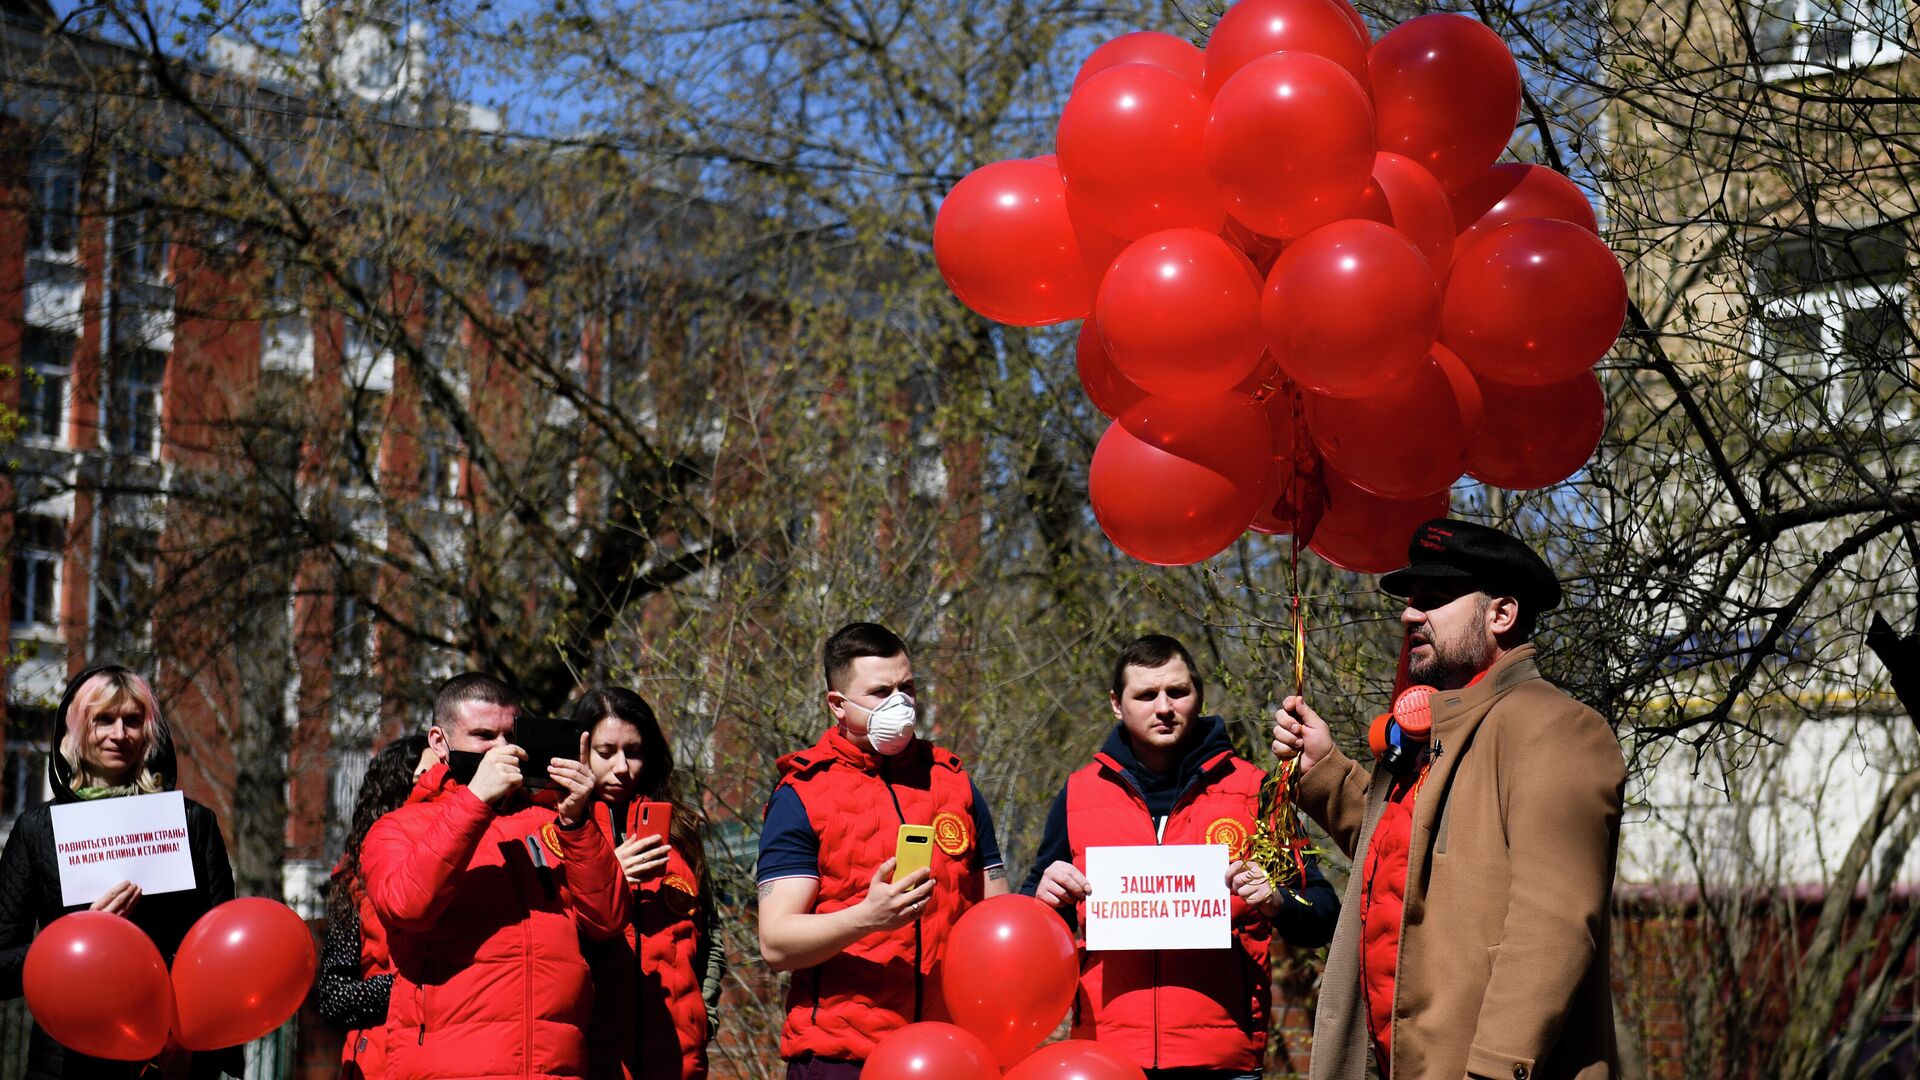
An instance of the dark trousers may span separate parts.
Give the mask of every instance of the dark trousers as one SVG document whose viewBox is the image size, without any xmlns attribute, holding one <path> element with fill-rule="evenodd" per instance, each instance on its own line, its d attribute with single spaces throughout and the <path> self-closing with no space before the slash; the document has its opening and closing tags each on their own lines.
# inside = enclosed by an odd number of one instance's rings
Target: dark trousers
<svg viewBox="0 0 1920 1080">
<path fill-rule="evenodd" d="M 859 1080 L 863 1063 L 839 1061 L 815 1058 L 788 1061 L 787 1080 Z"/>
<path fill-rule="evenodd" d="M 1148 1080 L 1260 1080 L 1261 1075 L 1259 1071 L 1241 1072 L 1231 1070 L 1223 1071 L 1200 1069 L 1150 1069 L 1145 1071 Z"/>
</svg>

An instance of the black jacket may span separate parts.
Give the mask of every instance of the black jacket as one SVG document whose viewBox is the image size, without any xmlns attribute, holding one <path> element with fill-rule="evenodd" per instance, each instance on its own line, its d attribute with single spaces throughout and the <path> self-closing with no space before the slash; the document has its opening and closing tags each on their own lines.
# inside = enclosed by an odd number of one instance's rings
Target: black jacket
<svg viewBox="0 0 1920 1080">
<path fill-rule="evenodd" d="M 49 761 L 49 777 L 55 802 L 28 810 L 17 819 L 0 856 L 0 999 L 22 996 L 22 970 L 29 947 L 41 927 L 64 914 L 87 909 L 87 905 L 63 905 L 50 806 L 76 801 L 59 747 L 59 733 L 64 730 L 66 708 L 79 684 L 101 669 L 91 669 L 75 677 L 56 717 Z M 196 887 L 190 891 L 142 896 L 128 918 L 148 934 L 169 966 L 186 932 L 210 908 L 235 897 L 234 880 L 218 822 L 211 810 L 187 798 L 186 821 Z M 55 1080 L 68 1077 L 127 1079 L 139 1075 L 142 1064 L 105 1061 L 67 1050 L 34 1025 L 26 1075 L 31 1080 Z M 238 1048 L 194 1055 L 193 1077 L 213 1077 L 224 1071 L 240 1077 L 243 1059 Z"/>
</svg>

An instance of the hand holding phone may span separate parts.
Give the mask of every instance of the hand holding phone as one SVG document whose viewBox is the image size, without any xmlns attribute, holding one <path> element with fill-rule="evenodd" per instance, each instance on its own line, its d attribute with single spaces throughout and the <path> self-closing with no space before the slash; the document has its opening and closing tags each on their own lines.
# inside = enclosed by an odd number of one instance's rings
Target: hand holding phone
<svg viewBox="0 0 1920 1080">
<path fill-rule="evenodd" d="M 916 870 L 930 869 L 934 842 L 934 830 L 929 826 L 903 824 L 899 828 L 896 844 L 896 865 L 891 881 L 897 883 Z"/>
<path fill-rule="evenodd" d="M 626 828 L 627 837 L 631 839 L 647 836 L 656 836 L 664 843 L 670 835 L 672 804 L 664 801 L 636 800 L 629 807 Z"/>
</svg>

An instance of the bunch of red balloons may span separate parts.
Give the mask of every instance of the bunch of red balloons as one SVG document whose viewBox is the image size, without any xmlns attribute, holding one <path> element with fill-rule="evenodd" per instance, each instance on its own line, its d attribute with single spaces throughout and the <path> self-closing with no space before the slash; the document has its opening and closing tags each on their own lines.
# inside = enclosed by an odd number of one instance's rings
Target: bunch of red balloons
<svg viewBox="0 0 1920 1080">
<path fill-rule="evenodd" d="M 946 282 L 966 306 L 1001 323 L 1031 327 L 1083 318 L 1076 363 L 1088 398 L 1113 421 L 1093 454 L 1088 492 L 1100 525 L 1117 546 L 1147 563 L 1188 564 L 1214 555 L 1247 530 L 1293 534 L 1335 565 L 1372 573 L 1398 566 L 1413 526 L 1446 511 L 1451 485 L 1464 474 L 1496 488 L 1543 488 L 1573 475 L 1593 453 L 1605 422 L 1604 396 L 1592 369 L 1620 333 L 1626 310 L 1625 279 L 1585 196 L 1568 178 L 1538 164 L 1497 164 L 1518 120 L 1522 83 L 1512 54 L 1487 26 L 1455 13 L 1416 17 L 1375 40 L 1347 0 L 1240 0 L 1217 22 L 1204 51 L 1168 34 L 1134 32 L 1099 47 L 1084 61 L 1059 121 L 1055 156 L 997 162 L 971 172 L 950 191 L 935 222 L 934 254 Z"/>
<path fill-rule="evenodd" d="M 274 1031 L 297 1011 L 313 981 L 318 959 L 307 925 L 286 905 L 266 898 L 245 898 L 217 905 L 196 921 L 182 940 L 170 972 L 148 934 L 121 916 L 91 911 L 75 912 L 51 922 L 34 940 L 23 963 L 22 981 L 30 1012 L 51 1038 L 74 1051 L 105 1059 L 144 1062 L 160 1054 L 171 1042 L 187 1050 L 204 1051 L 242 1044 Z"/>
<path fill-rule="evenodd" d="M 925 1021 L 907 1025 L 881 1039 L 863 1066 L 863 1076 L 873 1080 L 1002 1080 L 1027 1080 L 1144 1080 L 1144 1072 L 1125 1056 L 1087 1040 L 1066 1040 L 1036 1049 L 1068 1013 L 1076 990 L 1079 972 L 1074 938 L 1061 918 L 1042 902 L 1028 896 L 1008 895 L 989 899 L 972 907 L 955 923 L 939 978 L 945 1007 L 953 1022 Z"/>
</svg>

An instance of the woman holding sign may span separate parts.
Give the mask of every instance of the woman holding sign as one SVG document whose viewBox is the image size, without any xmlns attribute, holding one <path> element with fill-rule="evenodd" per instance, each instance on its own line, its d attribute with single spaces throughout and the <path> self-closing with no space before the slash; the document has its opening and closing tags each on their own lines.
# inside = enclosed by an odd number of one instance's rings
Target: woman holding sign
<svg viewBox="0 0 1920 1080">
<path fill-rule="evenodd" d="M 208 808 L 184 798 L 187 854 L 191 861 L 192 887 L 149 894 L 132 881 L 119 881 L 90 896 L 63 894 L 56 807 L 169 792 L 176 786 L 176 761 L 171 733 L 147 681 L 124 666 L 104 665 L 83 670 L 68 683 L 53 722 L 48 770 L 53 802 L 24 812 L 15 824 L 0 859 L 0 998 L 21 996 L 26 953 L 39 929 L 65 914 L 87 909 L 125 916 L 149 936 L 169 964 L 190 926 L 212 907 L 235 897 L 232 873 L 216 818 Z M 151 1063 L 104 1061 L 61 1046 L 35 1026 L 26 1070 L 31 1077 L 136 1077 L 152 1066 L 165 1078 L 242 1075 L 242 1060 L 239 1048 L 198 1054 L 171 1048 Z M 87 994 L 90 988 L 74 985 L 72 993 Z"/>
<path fill-rule="evenodd" d="M 589 761 L 596 783 L 595 818 L 611 842 L 632 895 L 632 917 L 624 937 L 608 941 L 592 958 L 596 989 L 595 1011 L 590 1040 L 590 1078 L 601 1080 L 704 1080 L 707 1074 L 707 1044 L 715 1030 L 725 955 L 716 937 L 715 912 L 708 884 L 698 813 L 672 790 L 672 754 L 652 708 L 636 693 L 619 687 L 590 691 L 573 710 L 572 724 L 589 734 Z"/>
</svg>

